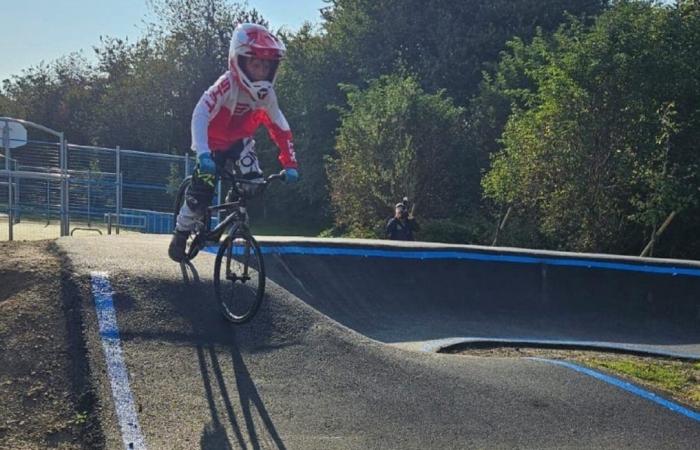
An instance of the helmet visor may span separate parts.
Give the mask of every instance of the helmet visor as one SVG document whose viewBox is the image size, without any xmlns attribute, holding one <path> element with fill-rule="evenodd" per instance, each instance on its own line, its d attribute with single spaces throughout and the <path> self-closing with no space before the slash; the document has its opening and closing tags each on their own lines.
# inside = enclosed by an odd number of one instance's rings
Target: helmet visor
<svg viewBox="0 0 700 450">
<path fill-rule="evenodd" d="M 279 65 L 279 60 L 267 59 L 243 56 L 238 56 L 238 65 L 248 79 L 252 82 L 264 81 L 273 82 L 275 78 L 276 72 Z"/>
</svg>

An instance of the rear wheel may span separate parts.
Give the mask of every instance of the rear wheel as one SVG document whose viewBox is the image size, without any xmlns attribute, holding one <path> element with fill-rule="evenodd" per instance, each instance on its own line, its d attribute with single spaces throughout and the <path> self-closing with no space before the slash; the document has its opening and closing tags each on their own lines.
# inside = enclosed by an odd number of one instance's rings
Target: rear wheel
<svg viewBox="0 0 700 450">
<path fill-rule="evenodd" d="M 223 315 L 230 321 L 236 323 L 243 323 L 248 321 L 255 315 L 263 300 L 265 285 L 265 274 L 263 260 L 259 246 L 253 237 L 247 233 L 238 233 L 227 238 L 221 245 L 216 257 L 214 271 L 214 286 L 217 300 L 221 307 Z"/>
</svg>

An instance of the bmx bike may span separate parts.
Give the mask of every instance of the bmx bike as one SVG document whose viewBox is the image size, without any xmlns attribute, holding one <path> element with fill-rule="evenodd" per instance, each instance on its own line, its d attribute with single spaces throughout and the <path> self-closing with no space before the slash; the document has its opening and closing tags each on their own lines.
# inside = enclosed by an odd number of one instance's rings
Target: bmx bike
<svg viewBox="0 0 700 450">
<path fill-rule="evenodd" d="M 264 178 L 248 180 L 240 178 L 227 169 L 222 168 L 217 171 L 217 178 L 231 182 L 231 187 L 223 203 L 208 207 L 203 220 L 190 235 L 185 250 L 185 258 L 180 264 L 188 264 L 203 249 L 209 246 L 219 245 L 214 267 L 214 288 L 217 301 L 225 318 L 234 323 L 240 324 L 248 321 L 254 317 L 263 300 L 265 288 L 265 270 L 263 258 L 259 245 L 250 231 L 247 209 L 247 201 L 262 194 L 270 183 L 276 180 L 285 180 L 285 171 Z M 192 177 L 188 176 L 181 184 L 176 195 L 174 218 L 176 222 L 179 211 L 185 200 L 187 191 L 192 182 Z M 211 220 L 212 214 L 221 210 L 226 216 L 211 230 Z"/>
</svg>

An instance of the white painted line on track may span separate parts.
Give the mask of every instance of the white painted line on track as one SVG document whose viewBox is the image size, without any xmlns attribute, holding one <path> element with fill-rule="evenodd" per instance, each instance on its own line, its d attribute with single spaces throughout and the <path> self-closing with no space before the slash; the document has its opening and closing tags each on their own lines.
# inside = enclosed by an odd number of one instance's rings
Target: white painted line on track
<svg viewBox="0 0 700 450">
<path fill-rule="evenodd" d="M 106 272 L 91 272 L 91 283 L 99 327 L 99 331 L 105 356 L 115 408 L 121 430 L 123 442 L 126 449 L 144 450 L 147 448 L 139 424 L 132 394 L 129 384 L 128 373 L 123 356 L 113 301 L 113 291 Z"/>
</svg>

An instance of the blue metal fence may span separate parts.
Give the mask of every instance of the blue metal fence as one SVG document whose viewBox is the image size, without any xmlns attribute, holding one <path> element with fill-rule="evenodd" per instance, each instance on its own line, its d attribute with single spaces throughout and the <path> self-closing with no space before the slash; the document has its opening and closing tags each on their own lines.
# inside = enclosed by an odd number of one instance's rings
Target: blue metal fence
<svg viewBox="0 0 700 450">
<path fill-rule="evenodd" d="M 190 157 L 126 149 L 67 144 L 61 133 L 50 131 L 61 138 L 55 139 L 39 124 L 29 130 L 26 142 L 10 151 L 9 139 L 6 135 L 0 145 L 0 158 L 5 174 L 0 174 L 0 223 L 7 217 L 12 218 L 8 239 L 13 239 L 13 229 L 20 239 L 39 239 L 56 237 L 69 234 L 71 228 L 91 229 L 106 228 L 110 219 L 117 233 L 121 227 L 148 233 L 170 233 L 173 228 L 172 210 L 177 189 L 183 178 L 192 173 L 195 161 Z M 4 117 L 5 123 L 31 123 Z M 61 229 L 47 226 L 60 221 Z M 45 228 L 38 227 L 37 223 L 46 223 Z M 5 239 L 6 233 L 0 232 L 0 239 Z"/>
</svg>

